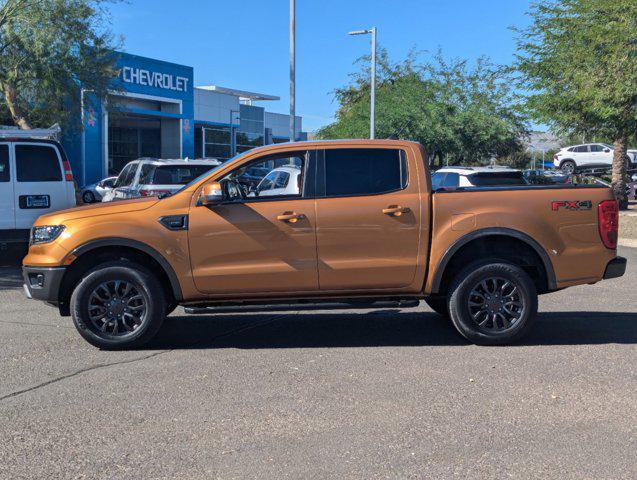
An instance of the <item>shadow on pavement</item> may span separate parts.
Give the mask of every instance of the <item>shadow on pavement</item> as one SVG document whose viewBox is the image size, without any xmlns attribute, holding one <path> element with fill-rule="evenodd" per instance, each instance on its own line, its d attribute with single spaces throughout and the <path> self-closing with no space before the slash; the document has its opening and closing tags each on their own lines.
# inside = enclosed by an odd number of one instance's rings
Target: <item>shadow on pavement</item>
<svg viewBox="0 0 637 480">
<path fill-rule="evenodd" d="M 22 259 L 26 254 L 29 246 L 18 244 L 16 245 L 10 245 L 6 248 L 0 249 L 0 290 L 22 288 L 23 283 L 20 266 L 21 266 Z"/>
<path fill-rule="evenodd" d="M 283 314 L 268 322 L 269 316 L 258 314 L 235 316 L 224 315 L 174 316 L 167 319 L 159 334 L 146 348 L 152 349 L 225 348 L 257 349 L 290 348 L 380 347 L 385 346 L 448 346 L 469 344 L 455 330 L 451 323 L 436 314 L 428 312 L 381 311 L 357 314 L 348 313 L 294 314 Z M 628 344 L 637 343 L 637 313 L 593 312 L 555 312 L 540 314 L 533 329 L 520 345 L 568 345 L 613 343 Z"/>
</svg>

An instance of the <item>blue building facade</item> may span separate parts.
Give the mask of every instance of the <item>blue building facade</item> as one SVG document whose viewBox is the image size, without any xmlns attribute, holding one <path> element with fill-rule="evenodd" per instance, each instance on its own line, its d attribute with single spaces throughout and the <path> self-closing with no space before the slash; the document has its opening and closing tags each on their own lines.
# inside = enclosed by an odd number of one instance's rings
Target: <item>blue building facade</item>
<svg viewBox="0 0 637 480">
<path fill-rule="evenodd" d="M 268 117 L 263 107 L 251 105 L 253 101 L 274 100 L 278 97 L 213 86 L 195 87 L 192 67 L 116 51 L 118 72 L 106 99 L 97 98 L 89 91 L 83 91 L 83 132 L 64 135 L 62 141 L 71 162 L 75 177 L 80 185 L 90 184 L 110 175 L 116 175 L 128 161 L 143 157 L 164 158 L 201 158 L 214 156 L 223 160 L 250 148 L 272 142 L 272 138 L 281 138 L 275 131 L 287 122 L 278 113 Z M 299 132 L 295 138 L 301 138 L 301 121 L 298 117 Z M 272 127 L 268 129 L 268 118 L 272 118 Z"/>
</svg>

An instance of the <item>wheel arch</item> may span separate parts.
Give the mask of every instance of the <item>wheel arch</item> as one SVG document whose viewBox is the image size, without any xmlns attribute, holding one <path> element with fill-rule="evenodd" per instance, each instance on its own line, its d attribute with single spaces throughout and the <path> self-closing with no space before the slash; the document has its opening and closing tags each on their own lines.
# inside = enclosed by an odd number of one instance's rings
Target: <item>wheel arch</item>
<svg viewBox="0 0 637 480">
<path fill-rule="evenodd" d="M 447 249 L 437 266 L 431 282 L 431 294 L 442 293 L 450 281 L 449 277 L 452 272 L 449 268 L 453 266 L 452 260 L 459 258 L 463 251 L 469 253 L 472 246 L 482 243 L 490 237 L 494 237 L 501 242 L 515 242 L 526 246 L 527 252 L 533 252 L 542 267 L 540 274 L 538 291 L 552 291 L 557 289 L 557 284 L 554 269 L 548 253 L 538 242 L 528 235 L 520 231 L 503 227 L 493 227 L 474 231 L 460 238 Z M 494 258 L 498 258 L 498 252 L 494 252 Z"/>
<path fill-rule="evenodd" d="M 96 262 L 90 261 L 86 255 L 90 253 L 92 258 L 97 255 L 97 264 L 106 259 L 119 257 L 131 260 L 140 260 L 148 268 L 159 276 L 165 288 L 166 293 L 178 302 L 184 299 L 178 277 L 169 262 L 154 248 L 142 242 L 125 238 L 111 237 L 91 241 L 76 248 L 68 255 L 77 257 L 69 266 L 63 278 L 59 294 L 59 307 L 62 314 L 67 314 L 68 302 L 73 287 L 84 272 L 96 265 Z"/>
</svg>

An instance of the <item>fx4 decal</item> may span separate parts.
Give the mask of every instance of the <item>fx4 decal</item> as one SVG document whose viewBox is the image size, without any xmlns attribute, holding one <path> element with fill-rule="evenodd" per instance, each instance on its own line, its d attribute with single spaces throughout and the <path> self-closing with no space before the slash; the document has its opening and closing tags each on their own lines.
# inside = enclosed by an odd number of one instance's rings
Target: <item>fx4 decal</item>
<svg viewBox="0 0 637 480">
<path fill-rule="evenodd" d="M 589 199 L 584 201 L 555 201 L 551 202 L 551 209 L 554 211 L 558 211 L 561 209 L 566 209 L 572 211 L 591 210 L 592 206 L 592 203 Z"/>
</svg>

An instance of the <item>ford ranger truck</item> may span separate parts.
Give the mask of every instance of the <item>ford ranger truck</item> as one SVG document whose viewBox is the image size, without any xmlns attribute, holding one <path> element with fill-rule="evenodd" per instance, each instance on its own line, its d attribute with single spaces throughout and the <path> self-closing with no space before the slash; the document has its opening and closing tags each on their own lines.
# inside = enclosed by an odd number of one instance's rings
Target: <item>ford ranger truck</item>
<svg viewBox="0 0 637 480">
<path fill-rule="evenodd" d="M 538 295 L 624 275 L 627 260 L 617 256 L 618 207 L 609 188 L 593 185 L 550 186 L 464 187 L 433 192 L 425 151 L 419 143 L 390 140 L 353 140 L 288 143 L 256 148 L 231 159 L 169 195 L 78 207 L 39 217 L 32 230 L 29 251 L 22 264 L 26 296 L 55 305 L 63 316 L 71 316 L 78 331 L 89 343 L 105 349 L 137 347 L 151 339 L 160 328 L 165 317 L 179 305 L 190 308 L 223 309 L 243 307 L 266 310 L 274 305 L 292 309 L 299 305 L 323 308 L 334 305 L 362 308 L 417 305 L 421 299 L 441 315 L 448 316 L 460 334 L 475 344 L 498 345 L 517 341 L 529 331 L 537 313 Z M 254 172 L 262 172 L 261 180 L 255 181 Z"/>
</svg>

